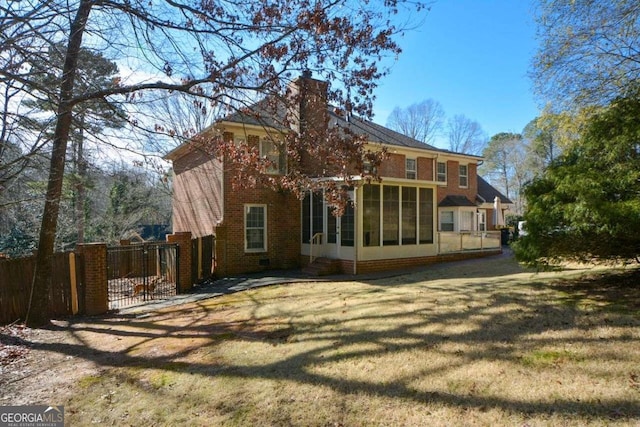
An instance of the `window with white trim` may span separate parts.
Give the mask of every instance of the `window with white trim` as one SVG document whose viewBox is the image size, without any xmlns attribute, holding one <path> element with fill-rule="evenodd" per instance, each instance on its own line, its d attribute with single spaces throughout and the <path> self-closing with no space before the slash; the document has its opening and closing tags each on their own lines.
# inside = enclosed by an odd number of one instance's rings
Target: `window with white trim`
<svg viewBox="0 0 640 427">
<path fill-rule="evenodd" d="M 383 237 L 383 245 L 399 245 L 399 233 L 400 229 L 399 225 L 400 219 L 400 186 L 395 186 L 383 185 L 383 211 L 382 215 Z"/>
<path fill-rule="evenodd" d="M 413 187 L 402 187 L 402 203 L 401 208 L 402 216 L 401 220 L 402 228 L 402 245 L 417 244 L 416 236 L 417 230 L 417 188 Z"/>
<path fill-rule="evenodd" d="M 266 225 L 267 215 L 267 205 L 245 205 L 245 252 L 262 252 L 266 251 L 267 245 L 267 229 Z"/>
<path fill-rule="evenodd" d="M 484 210 L 479 210 L 477 214 L 478 218 L 478 230 L 481 231 L 486 231 L 486 211 Z"/>
<path fill-rule="evenodd" d="M 362 187 L 363 197 L 363 226 L 362 230 L 363 236 L 363 242 L 364 246 L 380 246 L 381 203 L 380 185 L 372 184 L 366 184 Z"/>
<path fill-rule="evenodd" d="M 447 170 L 446 163 L 444 162 L 437 162 L 437 181 L 440 182 L 447 182 Z"/>
<path fill-rule="evenodd" d="M 417 164 L 416 159 L 413 159 L 407 158 L 405 162 L 406 164 L 406 178 L 409 179 L 413 179 L 413 180 L 417 179 Z"/>
<path fill-rule="evenodd" d="M 268 160 L 271 164 L 266 168 L 266 173 L 271 174 L 275 174 L 286 175 L 286 156 L 281 145 L 269 138 L 261 138 L 259 147 L 261 158 Z"/>
<path fill-rule="evenodd" d="M 370 161 L 366 160 L 365 160 L 363 164 L 363 173 L 368 174 L 376 175 L 377 173 L 377 166 L 374 166 Z"/>
<path fill-rule="evenodd" d="M 468 187 L 468 166 L 466 165 L 459 165 L 459 186 L 462 187 Z"/>
<path fill-rule="evenodd" d="M 434 214 L 433 209 L 434 205 L 433 198 L 434 190 L 430 188 L 419 188 L 419 243 L 423 244 L 427 243 L 429 244 L 433 243 L 433 220 Z"/>
<path fill-rule="evenodd" d="M 473 211 L 461 211 L 460 214 L 460 228 L 459 226 L 460 231 L 472 231 L 474 227 L 474 218 L 475 212 Z"/>
<path fill-rule="evenodd" d="M 440 214 L 440 230 L 445 232 L 449 231 L 450 232 L 454 231 L 455 227 L 454 220 L 454 211 L 441 211 Z"/>
</svg>

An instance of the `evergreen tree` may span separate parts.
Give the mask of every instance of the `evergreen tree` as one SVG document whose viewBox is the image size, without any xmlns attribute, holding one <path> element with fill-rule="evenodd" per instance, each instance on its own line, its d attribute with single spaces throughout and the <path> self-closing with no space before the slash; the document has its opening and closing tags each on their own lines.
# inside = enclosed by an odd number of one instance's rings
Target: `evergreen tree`
<svg viewBox="0 0 640 427">
<path fill-rule="evenodd" d="M 640 96 L 633 96 L 618 99 L 590 119 L 583 135 L 549 166 L 543 176 L 534 180 L 525 190 L 528 208 L 525 218 L 528 234 L 518 243 L 516 252 L 523 261 L 534 262 L 562 257 L 581 259 L 609 259 L 638 257 L 640 253 L 640 124 L 637 119 L 640 115 Z"/>
<path fill-rule="evenodd" d="M 63 244 L 85 242 L 85 225 L 87 217 L 90 213 L 86 206 L 87 196 L 89 157 L 86 153 L 88 140 L 99 141 L 105 128 L 120 129 L 126 124 L 126 113 L 119 105 L 101 98 L 95 98 L 79 104 L 72 121 L 69 137 L 70 151 L 67 156 L 72 169 L 65 174 L 65 183 L 70 193 L 71 209 L 62 209 L 63 215 L 67 212 L 71 212 L 72 216 L 66 220 L 76 225 L 74 234 L 59 229 L 58 236 L 67 236 L 63 240 Z M 119 71 L 115 62 L 109 60 L 100 53 L 81 48 L 78 55 L 78 65 L 74 90 L 76 96 L 90 91 L 107 90 L 113 88 L 117 85 Z M 65 47 L 60 44 L 54 44 L 48 50 L 48 56 L 38 61 L 34 61 L 32 65 L 36 70 L 34 82 L 45 87 L 57 87 L 61 84 Z M 35 92 L 34 99 L 25 103 L 51 116 L 56 113 L 59 102 L 57 92 Z M 30 120 L 27 124 L 49 135 L 53 134 L 51 117 L 38 120 Z"/>
</svg>

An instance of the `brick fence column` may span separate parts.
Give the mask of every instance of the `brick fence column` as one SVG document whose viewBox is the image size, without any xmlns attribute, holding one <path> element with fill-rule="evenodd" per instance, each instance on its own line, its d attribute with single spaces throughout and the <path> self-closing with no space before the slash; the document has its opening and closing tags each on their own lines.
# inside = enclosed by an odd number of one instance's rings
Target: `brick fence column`
<svg viewBox="0 0 640 427">
<path fill-rule="evenodd" d="M 78 244 L 78 251 L 82 256 L 84 267 L 85 301 L 85 310 L 87 315 L 94 315 L 103 314 L 108 311 L 108 290 L 107 267 L 107 245 L 103 243 Z"/>
<path fill-rule="evenodd" d="M 191 275 L 191 265 L 192 261 L 191 256 L 191 232 L 177 232 L 166 237 L 168 243 L 174 243 L 178 244 L 179 250 L 179 282 L 178 286 L 181 293 L 192 288 Z"/>
</svg>

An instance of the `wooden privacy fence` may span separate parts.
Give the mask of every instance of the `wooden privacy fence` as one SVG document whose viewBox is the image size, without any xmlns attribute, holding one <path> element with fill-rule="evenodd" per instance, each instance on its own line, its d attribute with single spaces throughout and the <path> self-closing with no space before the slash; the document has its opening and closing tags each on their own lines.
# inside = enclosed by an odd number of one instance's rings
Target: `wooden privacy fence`
<svg viewBox="0 0 640 427">
<path fill-rule="evenodd" d="M 191 283 L 197 283 L 209 279 L 214 275 L 215 269 L 215 236 L 213 235 L 206 236 L 195 238 L 191 240 L 191 250 L 192 254 L 191 259 Z"/>
<path fill-rule="evenodd" d="M 82 280 L 83 274 L 82 270 L 83 266 L 82 257 L 72 252 L 54 253 L 51 281 L 49 292 L 49 311 L 53 316 L 74 314 L 84 310 L 83 304 L 84 300 L 84 284 Z M 34 256 L 21 258 L 0 260 L 0 324 L 6 324 L 26 317 L 27 312 L 36 260 Z"/>
</svg>

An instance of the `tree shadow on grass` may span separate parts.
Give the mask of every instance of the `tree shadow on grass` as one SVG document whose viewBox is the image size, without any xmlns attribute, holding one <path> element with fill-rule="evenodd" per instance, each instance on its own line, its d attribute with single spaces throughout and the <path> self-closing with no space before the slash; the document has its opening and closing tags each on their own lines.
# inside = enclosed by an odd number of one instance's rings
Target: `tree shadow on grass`
<svg viewBox="0 0 640 427">
<path fill-rule="evenodd" d="M 630 355 L 616 351 L 620 345 L 629 345 L 629 333 L 640 325 L 638 318 L 616 310 L 604 319 L 585 322 L 579 303 L 568 304 L 539 292 L 547 283 L 529 283 L 518 288 L 504 277 L 488 286 L 475 283 L 448 288 L 442 284 L 397 290 L 391 287 L 386 290 L 363 284 L 350 292 L 340 293 L 340 286 L 318 285 L 301 297 L 288 295 L 264 296 L 259 292 L 248 292 L 238 303 L 244 314 L 231 317 L 234 306 L 203 302 L 174 308 L 145 318 L 110 316 L 98 318 L 73 318 L 62 331 L 70 332 L 76 342 L 49 343 L 25 341 L 24 345 L 91 361 L 104 368 L 117 368 L 104 374 L 113 377 L 114 383 L 125 381 L 143 389 L 149 387 L 119 368 L 132 367 L 193 374 L 205 378 L 260 379 L 326 387 L 345 396 L 359 393 L 421 404 L 437 404 L 455 408 L 496 409 L 530 416 L 556 414 L 579 419 L 636 419 L 640 417 L 640 401 L 636 398 L 581 401 L 565 397 L 543 400 L 528 400 L 464 391 L 455 392 L 415 385 L 418 378 L 427 379 L 450 373 L 465 366 L 485 361 L 506 363 L 519 369 L 530 369 L 522 355 L 534 354 L 550 345 L 557 348 L 592 344 L 591 361 L 628 363 Z M 344 363 L 391 357 L 413 352 L 447 360 L 446 364 L 418 367 L 389 381 L 379 378 L 347 378 L 330 373 L 330 367 Z M 612 299 L 632 310 L 638 302 L 638 292 L 623 293 L 624 299 L 619 299 L 621 288 L 614 292 L 616 281 L 613 276 L 605 285 L 594 286 L 591 282 L 571 281 L 554 283 L 551 288 L 576 301 L 592 298 L 602 302 L 605 310 Z M 289 349 L 282 356 L 263 363 L 250 364 L 232 360 L 212 363 L 201 357 L 203 350 L 210 354 L 230 341 L 267 343 L 275 349 Z M 604 341 L 589 334 L 592 328 L 611 325 L 629 329 Z M 264 308 L 284 298 L 300 298 L 300 306 L 264 314 Z M 548 331 L 565 332 L 552 339 L 545 336 Z M 622 281 L 632 284 L 635 276 Z M 457 325 L 472 325 L 458 330 Z"/>
<path fill-rule="evenodd" d="M 610 272 L 603 272 L 586 275 L 578 279 L 568 280 L 557 280 L 550 285 L 551 288 L 562 293 L 565 303 L 576 306 L 587 305 L 596 308 L 607 309 L 611 311 L 640 315 L 640 269 L 635 268 L 627 270 Z"/>
</svg>

